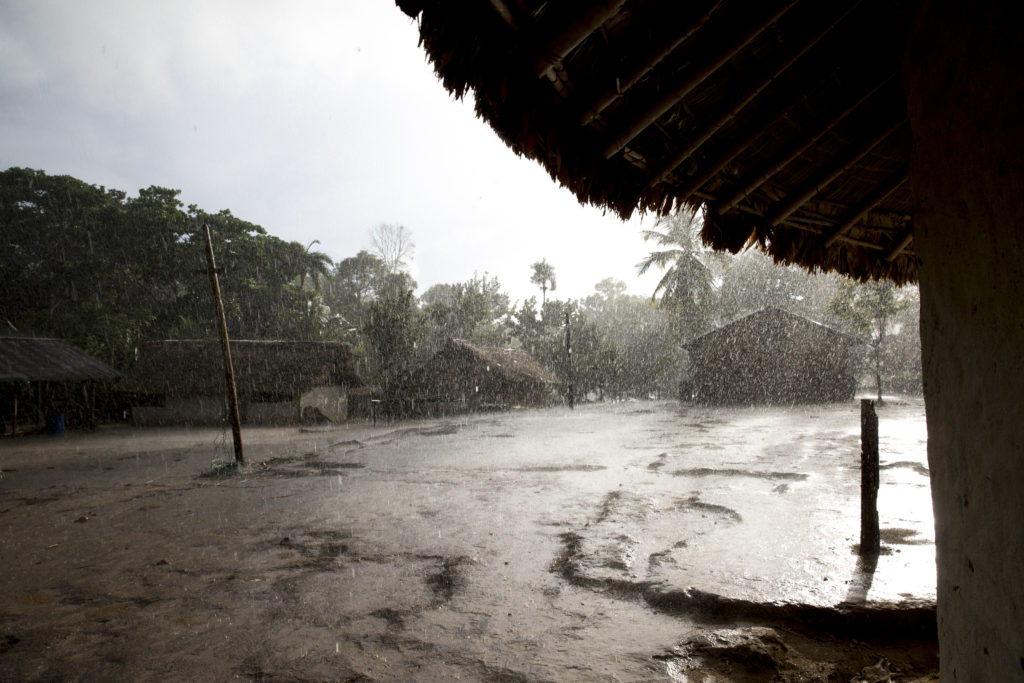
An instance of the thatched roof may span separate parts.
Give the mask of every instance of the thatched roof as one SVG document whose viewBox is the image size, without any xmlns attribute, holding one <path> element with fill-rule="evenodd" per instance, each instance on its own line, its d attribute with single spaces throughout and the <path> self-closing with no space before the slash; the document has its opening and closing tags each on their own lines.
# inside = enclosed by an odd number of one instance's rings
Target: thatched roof
<svg viewBox="0 0 1024 683">
<path fill-rule="evenodd" d="M 296 397 L 314 387 L 331 385 L 362 386 L 363 382 L 355 372 L 351 345 L 339 342 L 265 341 L 233 340 L 230 345 L 237 392 L 244 397 L 276 395 Z M 224 370 L 220 342 L 215 340 L 169 340 L 144 343 L 140 348 L 138 362 L 119 388 L 126 393 L 181 396 L 218 395 L 224 392 Z"/>
<path fill-rule="evenodd" d="M 782 336 L 790 336 L 796 331 L 808 332 L 820 339 L 825 339 L 837 344 L 848 345 L 858 343 L 857 339 L 826 325 L 775 307 L 766 307 L 744 316 L 694 339 L 685 345 L 692 350 L 703 348 L 716 348 L 749 338 L 777 341 L 780 334 L 771 334 L 768 332 L 786 333 Z"/>
<path fill-rule="evenodd" d="M 0 337 L 0 382 L 33 381 L 63 382 L 72 381 L 109 381 L 121 376 L 117 372 L 99 361 L 58 339 L 17 337 Z"/>
<path fill-rule="evenodd" d="M 906 25 L 914 4 L 874 0 L 693 0 L 612 0 L 584 2 L 548 2 L 544 0 L 396 0 L 404 12 L 418 19 L 422 44 L 446 88 L 458 96 L 474 91 L 477 112 L 515 152 L 537 160 L 580 199 L 627 217 L 637 210 L 664 214 L 682 208 L 706 207 L 703 239 L 713 246 L 735 252 L 754 242 L 779 261 L 844 273 L 860 279 L 883 276 L 899 283 L 916 280 L 907 174 L 911 138 L 899 72 Z"/>
<path fill-rule="evenodd" d="M 459 339 L 450 339 L 446 344 L 435 356 L 429 370 L 433 372 L 441 371 L 455 374 L 467 370 L 458 358 L 473 360 L 485 366 L 492 375 L 509 382 L 521 382 L 526 381 L 558 384 L 557 378 L 533 359 L 528 353 L 521 349 L 476 346 L 467 341 Z"/>
</svg>

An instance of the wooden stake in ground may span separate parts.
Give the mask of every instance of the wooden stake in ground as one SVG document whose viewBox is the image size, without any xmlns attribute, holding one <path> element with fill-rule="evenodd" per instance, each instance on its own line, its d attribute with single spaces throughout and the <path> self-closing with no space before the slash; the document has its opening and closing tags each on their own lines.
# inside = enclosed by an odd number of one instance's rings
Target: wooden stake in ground
<svg viewBox="0 0 1024 683">
<path fill-rule="evenodd" d="M 208 225 L 204 225 L 205 240 L 211 287 L 214 299 L 224 361 L 226 388 L 229 418 L 232 424 L 235 458 L 236 464 L 244 465 L 244 456 L 235 382 L 225 315 L 219 286 L 218 271 L 215 262 L 210 233 Z"/>
<path fill-rule="evenodd" d="M 861 410 L 862 451 L 861 456 L 861 522 L 860 555 L 878 555 L 880 551 L 880 534 L 877 501 L 880 480 L 879 467 L 878 422 L 874 401 L 870 399 L 861 399 Z"/>
</svg>

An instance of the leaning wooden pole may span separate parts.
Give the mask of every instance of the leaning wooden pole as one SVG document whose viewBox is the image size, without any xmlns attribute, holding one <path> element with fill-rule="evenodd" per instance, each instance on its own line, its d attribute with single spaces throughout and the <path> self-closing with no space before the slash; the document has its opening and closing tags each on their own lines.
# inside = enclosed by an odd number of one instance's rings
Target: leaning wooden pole
<svg viewBox="0 0 1024 683">
<path fill-rule="evenodd" d="M 236 389 L 227 327 L 219 285 L 218 272 L 215 262 L 210 232 L 208 225 L 204 225 L 205 240 L 210 282 L 215 305 L 224 363 L 226 389 L 229 417 L 232 427 L 235 457 L 235 461 L 240 465 L 244 464 L 244 456 Z"/>
<path fill-rule="evenodd" d="M 879 469 L 878 420 L 874 401 L 870 399 L 861 399 L 861 424 L 862 442 L 861 465 L 861 521 L 860 552 L 861 556 L 878 555 L 880 551 L 880 534 L 877 502 L 880 480 Z"/>
</svg>

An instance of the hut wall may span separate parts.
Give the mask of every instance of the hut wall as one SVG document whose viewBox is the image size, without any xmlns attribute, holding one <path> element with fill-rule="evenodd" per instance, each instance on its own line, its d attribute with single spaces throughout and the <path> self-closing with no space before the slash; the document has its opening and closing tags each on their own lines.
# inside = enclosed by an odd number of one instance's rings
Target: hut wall
<svg viewBox="0 0 1024 683">
<path fill-rule="evenodd" d="M 243 401 L 240 407 L 240 418 L 243 424 L 254 425 L 280 425 L 297 424 L 300 420 L 299 404 L 294 401 L 283 401 L 263 402 Z"/>
<path fill-rule="evenodd" d="M 803 323 L 782 313 L 773 314 L 769 311 L 753 315 L 718 334 L 714 333 L 690 347 L 692 390 L 697 401 L 716 404 L 827 402 L 852 399 L 854 394 L 848 344 L 840 337 L 810 322 Z"/>
<path fill-rule="evenodd" d="M 936 527 L 938 615 L 941 678 L 947 681 L 1024 681 L 1024 534 L 1020 525 L 1024 517 L 1024 422 L 1020 412 L 1024 391 L 1024 304 L 1021 297 L 1024 269 L 1024 135 L 1020 134 L 1024 113 L 1024 41 L 1020 40 L 1019 7 L 1012 3 L 923 3 L 903 66 L 913 140 L 910 181 L 915 201 L 914 247 L 920 261 L 921 331 L 930 474 Z"/>
<path fill-rule="evenodd" d="M 198 396 L 182 398 L 167 397 L 161 406 L 133 406 L 131 410 L 132 423 L 139 425 L 214 424 L 218 424 L 226 418 L 225 406 L 223 398 L 207 396 Z"/>
<path fill-rule="evenodd" d="M 428 377 L 437 399 L 451 410 L 468 409 L 475 410 L 483 405 L 520 406 L 541 406 L 547 403 L 549 391 L 546 384 L 539 380 L 533 381 L 527 378 L 511 379 L 493 371 L 487 361 L 463 350 L 447 352 L 434 359 Z"/>
</svg>

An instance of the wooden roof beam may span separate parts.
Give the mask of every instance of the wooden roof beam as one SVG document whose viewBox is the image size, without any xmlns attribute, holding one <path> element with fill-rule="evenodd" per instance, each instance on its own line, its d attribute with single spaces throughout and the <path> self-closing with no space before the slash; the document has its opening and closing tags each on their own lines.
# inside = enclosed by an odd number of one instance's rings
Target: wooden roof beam
<svg viewBox="0 0 1024 683">
<path fill-rule="evenodd" d="M 836 241 L 844 237 L 846 232 L 856 224 L 872 210 L 906 182 L 909 170 L 907 166 L 903 166 L 883 182 L 867 197 L 850 212 L 826 238 L 824 243 L 826 248 L 831 248 Z"/>
<path fill-rule="evenodd" d="M 855 147 L 847 152 L 830 166 L 827 170 L 816 176 L 806 183 L 785 203 L 766 216 L 766 220 L 773 225 L 777 225 L 781 223 L 798 210 L 818 193 L 857 163 L 892 134 L 906 123 L 908 117 L 904 114 L 897 122 L 886 127 L 883 131 L 864 143 Z"/>
<path fill-rule="evenodd" d="M 772 162 L 770 167 L 752 180 L 747 182 L 743 187 L 715 208 L 723 214 L 735 207 L 751 193 L 759 187 L 773 175 L 796 159 L 812 146 L 823 136 L 834 128 L 844 119 L 859 108 L 870 98 L 894 78 L 895 73 L 888 73 L 875 85 L 854 102 L 838 113 L 831 119 L 806 136 L 801 138 L 800 142 Z M 733 156 L 738 155 L 742 150 L 738 145 Z M 765 131 L 761 130 L 754 138 L 758 137 Z"/>
<path fill-rule="evenodd" d="M 849 244 L 876 251 L 881 251 L 886 248 L 876 243 L 864 240 L 854 238 L 844 235 L 837 237 L 837 240 Z M 800 224 L 793 220 L 786 221 L 787 225 L 808 233 L 815 235 L 821 235 L 823 231 L 813 226 Z"/>
<path fill-rule="evenodd" d="M 913 240 L 913 230 L 909 229 L 894 249 L 887 253 L 885 257 L 886 261 L 891 262 L 895 260 L 899 255 L 909 247 Z"/>
<path fill-rule="evenodd" d="M 675 35 L 674 39 L 663 45 L 657 47 L 639 60 L 637 64 L 624 76 L 618 77 L 614 86 L 606 89 L 582 115 L 580 119 L 581 125 L 588 125 L 596 119 L 624 92 L 631 88 L 701 28 L 724 0 L 714 0 L 705 12 L 689 25 L 687 29 Z"/>
<path fill-rule="evenodd" d="M 508 5 L 504 0 L 490 0 L 491 4 L 508 26 L 514 30 L 518 30 L 518 21 Z"/>
<path fill-rule="evenodd" d="M 782 124 L 793 106 L 807 96 L 809 92 L 803 92 L 790 103 L 782 107 L 779 114 L 765 126 L 757 129 L 729 149 L 715 156 L 719 161 L 696 175 L 685 185 L 673 191 L 677 196 L 685 198 L 692 195 L 745 151 L 761 137 L 766 130 L 771 130 Z M 829 129 L 862 104 L 883 86 L 893 76 L 889 75 L 884 79 L 875 83 L 854 102 L 844 106 L 838 116 L 828 123 Z M 660 174 L 661 180 L 653 180 L 646 188 L 651 189 L 661 182 L 665 182 L 677 167 Z M 818 139 L 822 133 L 814 135 L 814 140 Z"/>
<path fill-rule="evenodd" d="M 534 55 L 536 75 L 539 79 L 555 64 L 559 62 L 621 8 L 628 0 L 606 0 L 602 2 L 595 2 L 584 12 L 578 18 L 572 25 L 566 27 L 550 36 Z"/>
<path fill-rule="evenodd" d="M 609 159 L 620 151 L 638 135 L 683 99 L 705 80 L 732 58 L 740 52 L 795 5 L 799 0 L 788 0 L 769 17 L 725 48 L 701 68 L 691 74 L 682 82 L 659 99 L 623 130 L 613 135 L 604 150 L 604 159 Z"/>
<path fill-rule="evenodd" d="M 661 182 L 705 143 L 709 139 L 745 108 L 749 104 L 827 35 L 856 8 L 861 0 L 855 0 L 823 29 L 814 33 L 800 48 L 754 87 L 747 91 L 731 108 L 724 112 L 713 122 L 705 126 L 704 130 L 691 139 L 687 146 L 678 152 L 662 167 L 650 185 L 655 185 Z"/>
</svg>

